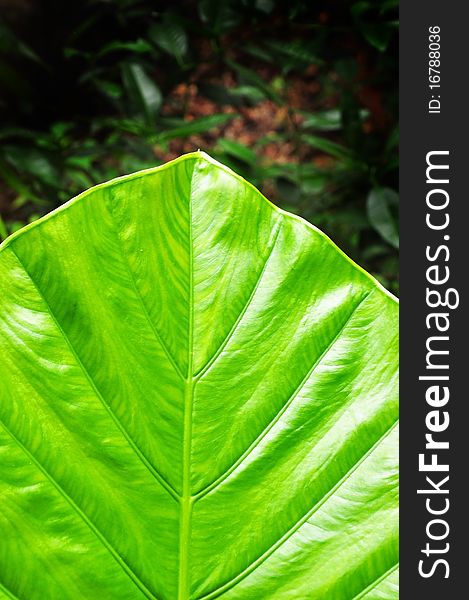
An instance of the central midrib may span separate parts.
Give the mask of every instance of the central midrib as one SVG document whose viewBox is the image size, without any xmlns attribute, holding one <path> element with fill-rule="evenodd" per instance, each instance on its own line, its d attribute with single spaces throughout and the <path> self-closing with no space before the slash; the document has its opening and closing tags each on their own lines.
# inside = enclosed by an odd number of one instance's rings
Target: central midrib
<svg viewBox="0 0 469 600">
<path fill-rule="evenodd" d="M 192 508 L 194 500 L 191 494 L 190 479 L 191 426 L 192 401 L 193 397 L 194 385 L 192 378 L 187 378 L 184 397 L 184 423 L 183 454 L 183 478 L 182 495 L 179 500 L 180 504 L 180 524 L 179 547 L 179 573 L 178 600 L 189 600 L 189 579 L 188 574 L 189 548 Z"/>
<path fill-rule="evenodd" d="M 188 204 L 189 238 L 189 299 L 188 348 L 187 375 L 185 380 L 184 401 L 183 443 L 182 460 L 182 495 L 180 499 L 179 563 L 178 590 L 178 600 L 188 600 L 190 596 L 189 567 L 189 547 L 193 499 L 191 492 L 190 470 L 192 427 L 192 408 L 195 382 L 193 376 L 193 256 L 192 223 L 192 196 L 193 182 L 196 172 L 197 161 L 195 161 Z"/>
</svg>

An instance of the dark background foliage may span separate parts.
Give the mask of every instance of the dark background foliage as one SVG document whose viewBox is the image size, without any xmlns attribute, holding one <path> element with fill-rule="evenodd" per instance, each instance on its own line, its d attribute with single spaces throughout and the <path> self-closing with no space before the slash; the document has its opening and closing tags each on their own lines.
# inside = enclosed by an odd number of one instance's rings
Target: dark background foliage
<svg viewBox="0 0 469 600">
<path fill-rule="evenodd" d="M 119 175 L 159 164 L 190 150 L 203 149 L 253 182 L 271 201 L 310 220 L 324 231 L 355 260 L 378 277 L 391 291 L 398 292 L 397 233 L 398 130 L 397 125 L 397 0 L 320 1 L 230 0 L 188 0 L 175 3 L 145 0 L 0 0 L 0 239 L 92 185 Z"/>
</svg>

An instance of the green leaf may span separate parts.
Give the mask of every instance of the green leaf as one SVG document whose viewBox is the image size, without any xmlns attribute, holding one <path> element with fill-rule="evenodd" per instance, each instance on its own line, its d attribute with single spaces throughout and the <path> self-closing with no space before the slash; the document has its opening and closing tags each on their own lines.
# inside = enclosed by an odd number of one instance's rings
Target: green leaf
<svg viewBox="0 0 469 600">
<path fill-rule="evenodd" d="M 188 44 L 186 32 L 179 23 L 168 17 L 160 23 L 153 25 L 149 30 L 148 34 L 151 40 L 165 52 L 175 58 L 178 64 L 182 65 L 187 52 Z"/>
<path fill-rule="evenodd" d="M 254 5 L 257 10 L 261 12 L 266 14 L 270 14 L 274 9 L 275 8 L 275 4 L 274 0 L 255 0 Z"/>
<path fill-rule="evenodd" d="M 0 248 L 0 496 L 0 580 L 6 597 L 42 600 L 98 598 L 178 600 L 222 598 L 228 600 L 297 598 L 344 599 L 363 597 L 397 598 L 397 301 L 370 276 L 349 260 L 325 235 L 305 221 L 273 206 L 251 185 L 203 153 L 191 153 L 169 164 L 99 185 L 11 237 Z"/>
<path fill-rule="evenodd" d="M 123 41 L 115 40 L 104 45 L 99 52 L 97 56 L 102 57 L 114 52 L 127 51 L 131 53 L 140 54 L 147 54 L 152 53 L 153 47 L 146 40 L 140 39 L 136 39 L 138 40 L 127 42 Z"/>
<path fill-rule="evenodd" d="M 230 30 L 237 26 L 243 18 L 240 11 L 236 9 L 232 0 L 198 0 L 197 6 L 199 15 L 201 20 L 210 29 L 213 34 L 217 36 Z"/>
<path fill-rule="evenodd" d="M 304 134 L 301 139 L 309 145 L 321 151 L 346 162 L 355 162 L 351 152 L 346 147 L 322 137 Z"/>
<path fill-rule="evenodd" d="M 0 241 L 3 241 L 8 235 L 7 227 L 0 212 Z"/>
<path fill-rule="evenodd" d="M 35 148 L 16 146 L 5 146 L 3 150 L 6 160 L 19 171 L 33 175 L 48 185 L 54 186 L 59 185 L 59 174 L 47 153 L 41 151 Z"/>
<path fill-rule="evenodd" d="M 218 143 L 222 151 L 244 163 L 255 166 L 257 159 L 256 153 L 250 148 L 245 145 L 240 143 L 233 140 L 221 138 Z"/>
<path fill-rule="evenodd" d="M 371 25 L 364 23 L 361 26 L 361 31 L 366 40 L 374 47 L 381 52 L 383 52 L 388 48 L 393 32 L 390 26 L 388 27 L 381 25 Z"/>
<path fill-rule="evenodd" d="M 384 52 L 388 47 L 391 39 L 398 26 L 397 21 L 389 21 L 384 18 L 384 13 L 391 9 L 395 8 L 395 2 L 384 2 L 381 11 L 382 18 L 377 22 L 367 22 L 368 13 L 373 12 L 376 8 L 376 4 L 365 0 L 360 0 L 351 6 L 352 15 L 360 32 L 368 42 L 371 45 L 381 52 Z"/>
<path fill-rule="evenodd" d="M 137 110 L 141 112 L 149 124 L 153 124 L 154 120 L 160 109 L 162 104 L 162 95 L 160 89 L 148 75 L 143 66 L 137 63 L 127 63 L 122 66 L 122 71 L 123 81 L 127 91 Z"/>
<path fill-rule="evenodd" d="M 230 89 L 229 92 L 230 94 L 235 100 L 239 98 L 244 99 L 254 104 L 261 102 L 268 94 L 254 86 L 244 85 L 240 85 L 235 88 Z"/>
<path fill-rule="evenodd" d="M 105 79 L 96 78 L 94 81 L 96 88 L 106 97 L 113 101 L 119 100 L 122 96 L 122 86 L 111 81 L 103 80 Z"/>
<path fill-rule="evenodd" d="M 315 129 L 328 131 L 329 130 L 338 130 L 342 127 L 341 118 L 341 112 L 337 108 L 315 113 L 310 113 L 304 112 L 300 113 L 303 117 L 303 121 L 301 125 L 302 129 Z"/>
<path fill-rule="evenodd" d="M 244 66 L 230 59 L 226 59 L 225 61 L 228 66 L 237 72 L 238 76 L 250 87 L 256 88 L 263 94 L 274 102 L 279 104 L 283 104 L 282 97 L 275 91 L 271 85 L 263 80 L 255 71 Z"/>
<path fill-rule="evenodd" d="M 17 203 L 18 197 L 23 204 L 28 200 L 33 200 L 41 204 L 41 199 L 33 193 L 16 173 L 5 161 L 0 158 L 0 179 L 4 181 L 9 187 L 15 191 L 18 195 L 14 202 Z"/>
<path fill-rule="evenodd" d="M 399 142 L 399 136 L 400 132 L 399 130 L 399 126 L 396 126 L 391 132 L 386 143 L 385 148 L 385 153 L 390 153 L 398 146 Z"/>
<path fill-rule="evenodd" d="M 396 248 L 399 248 L 399 234 L 397 220 L 393 213 L 396 212 L 399 204 L 398 194 L 393 189 L 382 187 L 378 187 L 370 191 L 367 200 L 367 211 L 369 220 L 374 229 L 380 234 L 382 238 Z"/>
<path fill-rule="evenodd" d="M 27 59 L 47 69 L 46 65 L 43 61 L 31 47 L 24 42 L 4 23 L 0 21 L 0 53 L 7 54 L 17 55 Z"/>
<path fill-rule="evenodd" d="M 276 40 L 269 40 L 265 41 L 265 46 L 277 57 L 279 66 L 283 69 L 287 71 L 293 68 L 303 68 L 311 64 L 322 65 L 324 61 L 319 58 L 316 50 L 316 46 L 314 42 L 309 42 L 304 39 L 292 40 L 288 42 Z"/>
<path fill-rule="evenodd" d="M 259 60 L 269 63 L 275 62 L 275 57 L 273 56 L 271 51 L 261 46 L 256 43 L 251 43 L 247 42 L 243 44 L 243 51 Z"/>
<path fill-rule="evenodd" d="M 197 134 L 204 133 L 225 124 L 234 118 L 237 118 L 237 115 L 230 113 L 220 113 L 198 118 L 191 121 L 186 121 L 178 119 L 174 127 L 171 127 L 154 136 L 151 136 L 155 143 L 163 143 L 175 138 L 182 138 Z"/>
</svg>

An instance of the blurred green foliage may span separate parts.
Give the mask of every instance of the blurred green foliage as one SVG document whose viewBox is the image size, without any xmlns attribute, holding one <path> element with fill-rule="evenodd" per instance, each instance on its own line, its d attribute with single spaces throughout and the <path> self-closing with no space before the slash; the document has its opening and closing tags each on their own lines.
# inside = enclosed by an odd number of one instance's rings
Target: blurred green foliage
<svg viewBox="0 0 469 600">
<path fill-rule="evenodd" d="M 302 215 L 327 232 L 349 255 L 379 278 L 391 291 L 398 292 L 398 212 L 397 43 L 397 0 L 360 1 L 190 0 L 173 3 L 144 0 L 1 0 L 0 27 L 0 239 L 92 185 L 115 176 L 159 164 L 184 152 L 201 148 L 242 174 L 278 205 Z"/>
</svg>

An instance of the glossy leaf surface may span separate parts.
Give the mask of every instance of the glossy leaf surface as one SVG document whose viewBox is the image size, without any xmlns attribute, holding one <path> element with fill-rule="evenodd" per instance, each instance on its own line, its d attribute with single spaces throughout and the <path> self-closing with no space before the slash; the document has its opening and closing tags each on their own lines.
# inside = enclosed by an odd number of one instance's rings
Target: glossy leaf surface
<svg viewBox="0 0 469 600">
<path fill-rule="evenodd" d="M 202 153 L 194 153 L 164 166 L 99 185 L 7 240 L 0 249 L 0 597 L 28 600 L 104 599 L 225 600 L 397 598 L 397 302 L 310 224 L 271 205 L 249 184 Z"/>
</svg>

